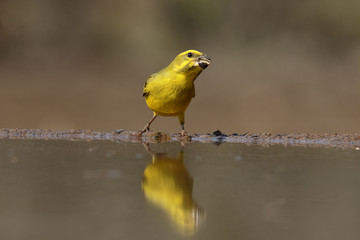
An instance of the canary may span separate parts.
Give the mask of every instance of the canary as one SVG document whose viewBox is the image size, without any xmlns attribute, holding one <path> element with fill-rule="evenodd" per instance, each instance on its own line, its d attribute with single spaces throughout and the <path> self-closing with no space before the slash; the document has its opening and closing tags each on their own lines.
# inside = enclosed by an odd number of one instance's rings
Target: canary
<svg viewBox="0 0 360 240">
<path fill-rule="evenodd" d="M 184 127 L 185 121 L 185 112 L 195 94 L 195 90 L 194 81 L 207 66 L 211 64 L 211 59 L 199 51 L 193 50 L 188 50 L 176 56 L 174 60 L 166 67 L 158 72 L 151 75 L 146 81 L 143 88 L 143 95 L 148 106 L 153 112 L 153 117 L 145 126 L 142 131 L 142 133 L 150 130 L 150 126 L 157 116 L 177 116 L 179 120 L 182 130 L 181 135 L 183 136 L 187 135 Z"/>
</svg>

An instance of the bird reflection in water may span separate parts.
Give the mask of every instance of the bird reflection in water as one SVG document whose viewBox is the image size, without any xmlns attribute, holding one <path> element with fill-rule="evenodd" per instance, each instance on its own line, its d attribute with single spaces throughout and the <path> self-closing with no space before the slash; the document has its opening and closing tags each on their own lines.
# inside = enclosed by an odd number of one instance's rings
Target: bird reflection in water
<svg viewBox="0 0 360 240">
<path fill-rule="evenodd" d="M 144 144 L 145 149 L 153 155 L 152 161 L 153 162 L 146 167 L 142 183 L 142 187 L 147 200 L 164 210 L 171 218 L 180 232 L 186 235 L 193 235 L 195 232 L 198 226 L 204 219 L 204 214 L 192 198 L 193 181 L 187 170 L 183 160 L 184 156 L 183 146 L 176 157 L 177 158 L 171 158 L 163 153 L 155 153 L 151 151 L 148 144 Z"/>
</svg>

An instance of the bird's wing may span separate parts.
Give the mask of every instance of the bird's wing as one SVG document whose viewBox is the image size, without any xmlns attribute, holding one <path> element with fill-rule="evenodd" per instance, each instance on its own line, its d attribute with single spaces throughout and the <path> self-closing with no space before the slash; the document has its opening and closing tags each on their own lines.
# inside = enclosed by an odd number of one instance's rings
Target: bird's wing
<svg viewBox="0 0 360 240">
<path fill-rule="evenodd" d="M 143 96 L 146 97 L 149 93 L 148 89 L 147 88 L 147 84 L 155 79 L 155 74 L 151 74 L 153 75 L 150 75 L 148 79 L 145 81 L 143 89 Z"/>
</svg>

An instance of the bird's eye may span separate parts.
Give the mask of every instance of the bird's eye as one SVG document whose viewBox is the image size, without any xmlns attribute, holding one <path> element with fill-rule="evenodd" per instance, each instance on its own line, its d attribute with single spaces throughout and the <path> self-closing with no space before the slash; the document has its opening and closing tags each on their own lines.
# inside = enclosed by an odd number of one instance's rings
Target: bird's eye
<svg viewBox="0 0 360 240">
<path fill-rule="evenodd" d="M 190 59 L 193 55 L 190 51 L 187 55 Z"/>
</svg>

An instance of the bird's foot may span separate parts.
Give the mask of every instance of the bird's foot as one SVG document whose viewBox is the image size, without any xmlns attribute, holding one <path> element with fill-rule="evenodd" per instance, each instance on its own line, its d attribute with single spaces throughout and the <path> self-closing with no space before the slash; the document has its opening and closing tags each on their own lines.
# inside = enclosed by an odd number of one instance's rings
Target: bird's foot
<svg viewBox="0 0 360 240">
<path fill-rule="evenodd" d="M 155 119 L 158 115 L 155 114 L 151 120 L 147 123 L 141 132 L 142 133 L 151 131 L 150 130 L 150 126 L 151 124 Z"/>
<path fill-rule="evenodd" d="M 148 123 L 143 129 L 141 132 L 141 133 L 148 132 L 150 131 L 150 127 Z"/>
<path fill-rule="evenodd" d="M 189 134 L 184 130 L 182 130 L 180 134 L 181 137 L 189 137 Z"/>
<path fill-rule="evenodd" d="M 184 130 L 182 130 L 180 134 L 181 139 L 180 140 L 182 146 L 184 147 L 186 143 L 191 142 L 191 135 L 189 134 Z"/>
</svg>

